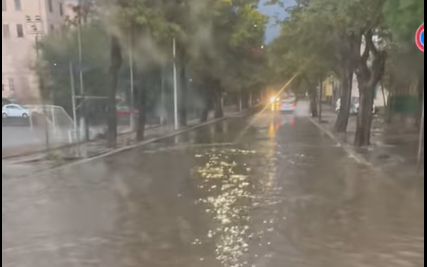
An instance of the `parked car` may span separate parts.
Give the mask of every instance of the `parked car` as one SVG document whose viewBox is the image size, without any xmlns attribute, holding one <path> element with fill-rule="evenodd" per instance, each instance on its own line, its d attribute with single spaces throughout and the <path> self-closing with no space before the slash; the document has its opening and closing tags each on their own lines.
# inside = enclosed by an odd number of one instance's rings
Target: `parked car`
<svg viewBox="0 0 427 267">
<path fill-rule="evenodd" d="M 358 114 L 360 102 L 359 104 L 359 97 L 352 97 L 351 100 L 350 114 Z M 338 114 L 340 112 L 341 106 L 341 99 L 338 99 L 336 105 L 335 110 Z M 376 114 L 376 107 L 374 103 L 373 106 L 372 113 Z"/>
<path fill-rule="evenodd" d="M 135 115 L 139 114 L 139 111 L 136 109 L 131 109 L 130 107 L 122 105 L 116 107 L 116 112 L 118 116 L 128 116 L 132 114 Z"/>
<path fill-rule="evenodd" d="M 28 118 L 30 115 L 30 111 L 26 108 L 16 104 L 8 104 L 2 107 L 2 118 Z"/>
</svg>

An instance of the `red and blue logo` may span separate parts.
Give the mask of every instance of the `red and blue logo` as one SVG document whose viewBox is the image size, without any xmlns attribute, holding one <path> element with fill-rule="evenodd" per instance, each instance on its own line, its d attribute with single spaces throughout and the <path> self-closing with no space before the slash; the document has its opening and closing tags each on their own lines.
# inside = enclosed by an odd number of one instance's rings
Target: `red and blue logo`
<svg viewBox="0 0 427 267">
<path fill-rule="evenodd" d="M 417 30 L 416 35 L 416 44 L 419 49 L 423 52 L 424 52 L 424 25 L 425 24 L 421 25 L 419 29 Z"/>
</svg>

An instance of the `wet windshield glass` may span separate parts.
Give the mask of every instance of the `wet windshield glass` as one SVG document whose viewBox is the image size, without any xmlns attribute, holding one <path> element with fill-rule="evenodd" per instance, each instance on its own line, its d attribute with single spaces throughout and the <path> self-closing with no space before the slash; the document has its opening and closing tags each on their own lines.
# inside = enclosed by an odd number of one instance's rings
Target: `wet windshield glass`
<svg viewBox="0 0 427 267">
<path fill-rule="evenodd" d="M 2 0 L 2 263 L 8 267 L 422 267 L 424 262 L 424 2 L 420 0 Z"/>
</svg>

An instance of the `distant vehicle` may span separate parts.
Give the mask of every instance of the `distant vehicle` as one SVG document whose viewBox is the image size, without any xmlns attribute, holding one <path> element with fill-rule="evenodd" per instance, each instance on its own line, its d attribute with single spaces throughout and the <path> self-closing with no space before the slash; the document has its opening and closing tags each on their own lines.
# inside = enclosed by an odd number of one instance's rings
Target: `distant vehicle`
<svg viewBox="0 0 427 267">
<path fill-rule="evenodd" d="M 296 104 L 295 100 L 291 100 L 285 99 L 281 101 L 280 102 L 279 107 L 279 111 L 284 112 L 294 112 L 296 108 Z"/>
<path fill-rule="evenodd" d="M 351 100 L 350 114 L 358 114 L 360 104 L 359 97 L 352 97 Z M 341 99 L 338 99 L 336 105 L 335 110 L 338 114 L 340 112 L 341 106 Z M 376 113 L 376 107 L 374 103 L 373 106 L 372 113 Z"/>
<path fill-rule="evenodd" d="M 270 102 L 271 107 L 271 111 L 290 112 L 294 112 L 296 108 L 296 98 L 292 95 L 288 95 L 284 98 L 275 97 L 271 97 Z"/>
<path fill-rule="evenodd" d="M 127 106 L 121 105 L 116 107 L 116 114 L 119 116 L 128 116 L 132 114 L 135 115 L 139 114 L 139 111 L 137 109 L 133 109 Z"/>
<path fill-rule="evenodd" d="M 8 104 L 2 107 L 2 118 L 28 118 L 30 115 L 30 111 L 27 109 L 19 105 L 15 104 Z"/>
</svg>

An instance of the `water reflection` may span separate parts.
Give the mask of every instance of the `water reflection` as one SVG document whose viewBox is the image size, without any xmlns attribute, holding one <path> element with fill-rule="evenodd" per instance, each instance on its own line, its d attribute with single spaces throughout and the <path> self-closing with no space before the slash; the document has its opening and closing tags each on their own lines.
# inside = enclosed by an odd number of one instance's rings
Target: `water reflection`
<svg viewBox="0 0 427 267">
<path fill-rule="evenodd" d="M 203 167 L 197 168 L 196 177 L 199 180 L 198 187 L 204 192 L 205 198 L 200 199 L 200 203 L 206 204 L 206 212 L 212 216 L 216 223 L 216 228 L 207 233 L 207 238 L 213 240 L 217 246 L 215 251 L 217 260 L 221 262 L 224 267 L 231 267 L 244 266 L 245 262 L 242 259 L 243 255 L 248 251 L 249 245 L 246 241 L 250 240 L 249 223 L 250 218 L 249 213 L 251 194 L 251 184 L 249 181 L 249 176 L 251 169 L 246 167 L 246 164 L 234 160 L 236 156 L 243 155 L 254 154 L 254 151 L 250 151 L 234 149 L 228 150 L 210 150 L 204 155 L 195 155 L 206 162 Z M 201 244 L 199 240 L 195 240 L 194 244 Z"/>
</svg>

